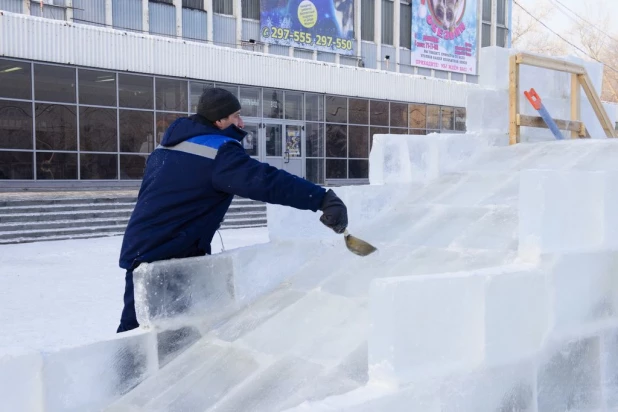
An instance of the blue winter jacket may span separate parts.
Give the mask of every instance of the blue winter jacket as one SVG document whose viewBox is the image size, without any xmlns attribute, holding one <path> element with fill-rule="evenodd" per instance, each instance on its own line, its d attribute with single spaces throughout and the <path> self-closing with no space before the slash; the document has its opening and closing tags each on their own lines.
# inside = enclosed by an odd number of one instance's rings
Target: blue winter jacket
<svg viewBox="0 0 618 412">
<path fill-rule="evenodd" d="M 203 255 L 211 252 L 210 243 L 232 201 L 234 195 L 264 202 L 290 206 L 298 209 L 318 211 L 326 189 L 301 178 L 256 160 L 247 155 L 241 143 L 246 133 L 234 125 L 222 131 L 197 114 L 188 118 L 178 119 L 168 128 L 159 147 L 149 157 L 136 205 L 125 232 L 119 261 L 120 267 L 128 269 L 137 267 L 141 263 L 168 259 Z"/>
</svg>

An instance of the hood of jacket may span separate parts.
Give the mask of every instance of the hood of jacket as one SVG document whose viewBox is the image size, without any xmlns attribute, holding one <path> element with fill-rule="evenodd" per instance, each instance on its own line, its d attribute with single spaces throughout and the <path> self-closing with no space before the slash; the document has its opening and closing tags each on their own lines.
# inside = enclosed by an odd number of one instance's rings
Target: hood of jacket
<svg viewBox="0 0 618 412">
<path fill-rule="evenodd" d="M 166 131 L 161 141 L 161 145 L 167 147 L 176 145 L 193 137 L 204 135 L 218 135 L 232 138 L 241 141 L 248 133 L 236 126 L 232 125 L 225 129 L 218 128 L 200 115 L 192 115 L 194 116 L 180 118 L 173 122 Z"/>
</svg>

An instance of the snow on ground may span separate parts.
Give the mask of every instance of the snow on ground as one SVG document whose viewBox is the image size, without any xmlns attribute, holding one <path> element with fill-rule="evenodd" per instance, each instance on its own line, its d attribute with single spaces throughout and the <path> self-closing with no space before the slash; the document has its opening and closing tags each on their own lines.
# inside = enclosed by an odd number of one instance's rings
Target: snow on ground
<svg viewBox="0 0 618 412">
<path fill-rule="evenodd" d="M 116 332 L 122 307 L 122 299 L 124 288 L 124 271 L 118 265 L 118 258 L 122 240 L 121 236 L 99 238 L 41 242 L 20 244 L 0 245 L 0 356 L 83 345 L 108 338 Z M 226 250 L 255 244 L 268 242 L 268 229 L 264 228 L 232 229 L 220 231 Z M 221 251 L 221 240 L 216 233 L 212 243 L 213 254 Z"/>
</svg>

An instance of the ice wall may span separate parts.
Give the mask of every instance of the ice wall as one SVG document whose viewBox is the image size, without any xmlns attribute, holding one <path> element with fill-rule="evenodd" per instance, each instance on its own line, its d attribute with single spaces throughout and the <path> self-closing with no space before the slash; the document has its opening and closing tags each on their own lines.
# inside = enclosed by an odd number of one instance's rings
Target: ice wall
<svg viewBox="0 0 618 412">
<path fill-rule="evenodd" d="M 56 362 L 39 357 L 21 359 L 5 370 L 31 370 L 6 390 L 40 392 L 48 407 L 32 410 L 90 410 L 105 404 L 105 411 L 304 411 L 527 411 L 600 410 L 618 407 L 615 367 L 618 363 L 618 302 L 614 277 L 617 267 L 616 236 L 612 233 L 618 146 L 608 139 L 550 142 L 505 146 L 501 135 L 488 142 L 472 134 L 452 136 L 376 136 L 371 157 L 371 185 L 333 188 L 349 208 L 350 232 L 377 245 L 379 251 L 364 259 L 347 251 L 342 238 L 318 223 L 319 213 L 268 205 L 270 243 L 208 256 L 141 265 L 135 273 L 138 316 L 142 326 L 138 359 L 149 359 L 135 380 L 115 380 L 119 370 L 110 345 L 59 355 Z M 121 397 L 117 389 L 135 387 Z M 47 370 L 33 379 L 34 372 Z"/>
<path fill-rule="evenodd" d="M 405 265 L 400 265 L 396 276 L 375 277 L 369 284 L 368 384 L 353 391 L 316 402 L 307 402 L 289 411 L 411 411 L 589 411 L 614 410 L 618 405 L 616 371 L 618 324 L 618 249 L 613 229 L 618 165 L 613 160 L 618 150 L 618 143 L 604 139 L 540 143 L 489 149 L 459 166 L 457 172 L 433 181 L 427 186 L 436 187 L 458 181 L 462 190 L 451 189 L 429 200 L 428 210 L 437 209 L 449 203 L 458 217 L 473 213 L 463 205 L 479 210 L 484 204 L 503 214 L 497 219 L 480 218 L 463 232 L 474 233 L 472 242 L 454 241 L 446 246 L 451 250 L 461 248 L 471 255 L 480 249 L 504 245 L 504 234 L 510 232 L 514 220 L 516 257 L 470 270 L 461 270 L 466 265 L 462 259 L 454 270 L 433 274 L 403 275 Z M 452 220 L 443 219 L 443 227 L 433 227 L 442 236 L 462 229 L 452 229 Z M 485 189 L 484 201 L 474 196 L 462 197 L 462 193 L 479 193 L 479 188 Z M 423 231 L 412 213 L 408 225 Z M 502 177 L 502 184 L 492 186 L 493 177 Z M 400 236 L 397 241 L 409 242 L 408 236 Z M 398 225 L 399 232 L 413 233 Z M 421 263 L 411 258 L 409 265 Z"/>
<path fill-rule="evenodd" d="M 482 63 L 479 67 L 479 84 L 482 88 L 469 91 L 467 103 L 467 131 L 472 132 L 508 134 L 509 114 L 509 57 L 519 52 L 518 50 L 495 47 L 485 47 L 480 50 Z M 570 74 L 523 65 L 520 69 L 520 113 L 527 115 L 538 116 L 538 112 L 534 109 L 523 95 L 523 91 L 533 88 L 538 92 L 545 106 L 554 119 L 570 120 Z M 580 87 L 581 105 L 580 117 L 584 122 L 592 138 L 602 138 L 606 136 L 583 90 Z M 560 57 L 560 59 L 584 66 L 597 92 L 601 93 L 603 70 L 602 64 L 588 61 L 572 56 Z M 554 140 L 553 134 L 547 129 L 522 127 L 521 136 L 523 142 Z M 613 125 L 616 120 L 616 107 L 609 103 L 603 103 Z M 570 132 L 562 131 L 565 138 L 570 138 Z"/>
<path fill-rule="evenodd" d="M 0 411 L 38 412 L 97 411 L 117 399 L 158 370 L 157 341 L 153 331 L 136 330 L 114 337 L 113 339 L 79 347 L 11 357 L 0 357 Z"/>
</svg>

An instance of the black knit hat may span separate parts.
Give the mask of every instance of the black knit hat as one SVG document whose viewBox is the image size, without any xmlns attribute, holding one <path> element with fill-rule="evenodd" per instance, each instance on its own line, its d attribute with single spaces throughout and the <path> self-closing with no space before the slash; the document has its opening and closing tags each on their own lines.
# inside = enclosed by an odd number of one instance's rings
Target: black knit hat
<svg viewBox="0 0 618 412">
<path fill-rule="evenodd" d="M 201 96 L 198 104 L 197 113 L 213 123 L 218 120 L 223 119 L 240 110 L 241 106 L 239 100 L 230 92 L 221 88 L 209 88 L 204 90 Z"/>
</svg>

